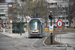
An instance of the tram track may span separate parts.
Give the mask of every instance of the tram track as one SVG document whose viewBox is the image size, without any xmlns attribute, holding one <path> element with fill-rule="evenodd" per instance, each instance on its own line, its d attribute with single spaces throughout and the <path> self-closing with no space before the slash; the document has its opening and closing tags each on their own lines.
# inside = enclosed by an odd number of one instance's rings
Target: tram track
<svg viewBox="0 0 75 50">
<path fill-rule="evenodd" d="M 6 36 L 7 38 L 6 39 L 9 39 L 9 40 L 6 40 L 6 42 L 9 46 L 11 46 L 14 50 L 21 50 L 23 48 L 27 49 L 30 48 L 30 49 L 37 50 L 33 45 L 35 44 L 35 42 L 37 42 L 38 40 L 42 38 L 28 38 L 28 37 L 24 37 L 24 38 L 11 38 L 12 37 Z M 0 38 L 3 39 L 3 38 Z M 5 35 L 4 35 L 5 36 Z M 5 39 L 5 38 L 4 39 Z"/>
<path fill-rule="evenodd" d="M 15 49 L 13 50 L 21 50 L 23 47 L 24 49 L 23 50 L 28 49 L 29 48 L 33 50 L 38 50 L 36 49 L 40 47 L 38 46 L 44 46 L 42 45 L 38 45 L 41 44 L 43 44 L 43 40 L 44 40 L 46 36 L 42 38 L 30 38 L 26 37 L 22 38 L 12 38 L 8 36 L 5 37 L 8 37 L 3 39 L 8 39 L 10 40 L 6 40 L 6 43 L 10 45 L 8 46 L 12 46 L 11 47 Z M 37 43 L 38 47 L 34 46 L 36 43 L 36 42 L 40 42 L 38 43 L 40 44 Z M 5 36 L 5 35 L 4 34 L 4 36 Z"/>
<path fill-rule="evenodd" d="M 34 41 L 31 45 L 32 49 L 34 49 L 36 48 L 32 45 L 36 44 L 34 43 L 40 39 L 38 39 Z"/>
<path fill-rule="evenodd" d="M 39 38 L 26 38 L 21 40 L 21 39 L 15 39 L 13 38 L 14 40 L 16 40 L 16 42 L 15 43 L 13 43 L 14 41 L 12 42 L 12 41 L 10 42 L 6 41 L 5 43 L 9 44 L 11 47 L 13 47 L 15 50 L 21 50 L 21 47 L 23 47 L 23 48 L 31 48 L 31 49 L 38 50 L 33 46 L 35 42 L 39 40 Z M 15 44 L 16 42 L 19 42 L 17 44 Z M 26 40 L 26 41 L 25 41 Z M 20 42 L 20 43 L 19 43 Z"/>
<path fill-rule="evenodd" d="M 19 47 L 27 47 L 33 49 L 37 49 L 33 46 L 35 43 L 36 42 L 40 39 L 39 38 L 35 39 L 37 38 L 33 39 L 35 38 L 27 38 L 25 43 L 22 39 L 20 42 L 20 43 L 15 46 L 18 50 L 19 50 Z M 31 44 L 28 44 L 29 43 Z M 25 45 L 24 46 L 24 44 L 25 44 Z"/>
</svg>

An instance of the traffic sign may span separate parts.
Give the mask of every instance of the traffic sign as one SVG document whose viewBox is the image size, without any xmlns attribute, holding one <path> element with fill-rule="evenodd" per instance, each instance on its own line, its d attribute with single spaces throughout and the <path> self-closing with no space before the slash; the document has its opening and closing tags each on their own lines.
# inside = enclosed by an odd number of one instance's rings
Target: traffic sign
<svg viewBox="0 0 75 50">
<path fill-rule="evenodd" d="M 50 26 L 49 29 L 49 33 L 53 33 L 53 26 Z"/>
<path fill-rule="evenodd" d="M 27 19 L 27 22 L 29 22 L 29 19 Z"/>
<path fill-rule="evenodd" d="M 10 23 L 12 23 L 12 19 L 10 19 Z"/>
<path fill-rule="evenodd" d="M 58 20 L 57 23 L 57 25 L 60 29 L 63 25 L 63 24 L 62 20 Z"/>
<path fill-rule="evenodd" d="M 48 28 L 45 28 L 45 31 L 48 31 Z"/>
</svg>

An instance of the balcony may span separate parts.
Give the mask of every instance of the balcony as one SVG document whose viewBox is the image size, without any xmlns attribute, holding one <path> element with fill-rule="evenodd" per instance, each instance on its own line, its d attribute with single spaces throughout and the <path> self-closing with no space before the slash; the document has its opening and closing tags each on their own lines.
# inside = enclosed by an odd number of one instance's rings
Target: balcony
<svg viewBox="0 0 75 50">
<path fill-rule="evenodd" d="M 0 12 L 0 14 L 7 14 L 7 12 Z"/>
<path fill-rule="evenodd" d="M 0 17 L 2 19 L 8 19 L 8 17 Z"/>
</svg>

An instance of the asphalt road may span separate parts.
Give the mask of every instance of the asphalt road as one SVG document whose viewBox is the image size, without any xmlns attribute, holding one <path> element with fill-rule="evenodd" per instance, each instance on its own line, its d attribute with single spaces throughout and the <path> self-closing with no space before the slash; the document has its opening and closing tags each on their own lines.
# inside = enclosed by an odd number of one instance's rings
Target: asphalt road
<svg viewBox="0 0 75 50">
<path fill-rule="evenodd" d="M 0 50 L 37 50 L 37 48 L 42 47 L 44 47 L 43 42 L 43 41 L 45 38 L 46 37 L 47 37 L 48 33 L 45 33 L 46 36 L 45 37 L 41 38 L 29 38 L 25 37 L 21 38 L 13 38 L 9 36 L 5 35 L 5 33 L 1 33 L 0 31 Z M 12 35 L 11 33 L 10 35 Z M 8 34 L 8 33 L 7 32 L 7 34 Z M 3 34 L 4 34 L 4 35 L 3 36 Z M 14 37 L 14 36 L 13 35 L 13 37 Z"/>
<path fill-rule="evenodd" d="M 43 38 L 26 38 L 28 37 L 20 38 L 12 38 L 8 36 L 4 35 L 0 33 L 0 50 L 66 50 L 65 47 L 58 47 L 48 46 L 44 46 L 43 43 L 42 43 L 46 36 L 47 37 L 49 35 L 46 31 L 45 35 L 47 35 Z"/>
<path fill-rule="evenodd" d="M 13 38 L 6 36 L 2 34 L 0 34 L 0 50 L 37 50 L 32 46 L 34 43 L 35 42 L 38 40 L 40 39 L 38 38 L 34 39 L 34 38 L 29 39 L 31 38 Z"/>
</svg>

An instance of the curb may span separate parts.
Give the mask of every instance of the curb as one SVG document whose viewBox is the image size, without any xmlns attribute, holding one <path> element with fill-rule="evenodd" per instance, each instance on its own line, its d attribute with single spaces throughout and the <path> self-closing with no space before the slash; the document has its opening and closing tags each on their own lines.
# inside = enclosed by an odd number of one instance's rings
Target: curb
<svg viewBox="0 0 75 50">
<path fill-rule="evenodd" d="M 49 37 L 48 36 L 50 36 L 49 34 L 46 38 L 45 36 L 45 39 L 43 41 L 43 45 L 46 46 L 48 45 L 45 44 L 45 40 Z"/>
<path fill-rule="evenodd" d="M 24 33 L 21 35 L 17 33 L 12 33 L 4 32 L 6 33 L 1 32 L 1 34 L 8 36 L 12 38 L 22 38 L 26 37 L 26 34 L 28 33 Z"/>
<path fill-rule="evenodd" d="M 67 45 L 67 46 L 75 47 L 75 46 L 73 46 L 74 44 L 65 43 L 61 42 L 61 44 Z M 58 35 L 55 35 L 55 41 L 60 43 L 60 41 L 57 40 L 57 36 L 60 34 L 56 34 Z M 69 34 L 68 32 L 67 34 Z"/>
</svg>

